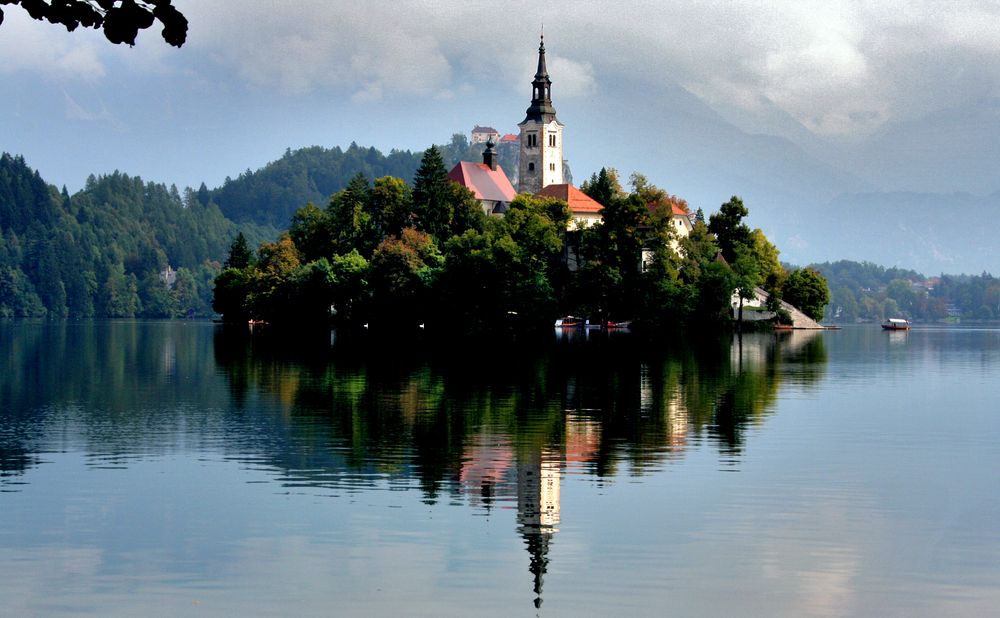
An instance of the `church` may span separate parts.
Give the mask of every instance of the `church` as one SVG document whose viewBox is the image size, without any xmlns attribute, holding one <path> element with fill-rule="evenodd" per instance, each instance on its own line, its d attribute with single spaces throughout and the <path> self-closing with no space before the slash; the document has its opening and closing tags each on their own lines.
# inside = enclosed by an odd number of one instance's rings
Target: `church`
<svg viewBox="0 0 1000 618">
<path fill-rule="evenodd" d="M 563 135 L 564 126 L 557 118 L 551 95 L 551 80 L 547 70 L 543 34 L 539 45 L 537 70 L 532 83 L 532 98 L 523 121 L 519 123 L 517 181 L 517 190 L 497 163 L 496 142 L 498 132 L 490 127 L 475 127 L 473 141 L 486 142 L 482 163 L 461 161 L 449 172 L 449 178 L 471 190 L 482 205 L 487 215 L 502 215 L 518 193 L 555 197 L 568 203 L 572 217 L 571 225 L 578 228 L 586 227 L 600 220 L 601 205 L 564 180 Z"/>
<path fill-rule="evenodd" d="M 601 221 L 603 206 L 575 187 L 564 178 L 564 125 L 557 119 L 552 100 L 551 81 L 546 64 L 544 38 L 542 34 L 538 51 L 537 71 L 532 82 L 532 97 L 524 119 L 519 123 L 517 179 L 517 190 L 498 163 L 497 145 L 498 139 L 505 142 L 514 135 L 499 137 L 499 133 L 495 128 L 476 126 L 473 130 L 472 143 L 486 143 L 482 163 L 460 161 L 449 173 L 450 179 L 470 189 L 482 205 L 486 214 L 502 216 L 518 193 L 557 198 L 567 203 L 571 215 L 570 228 L 583 229 Z M 679 237 L 687 236 L 691 228 L 690 214 L 674 207 L 671 217 Z M 650 209 L 658 205 L 650 204 Z"/>
</svg>

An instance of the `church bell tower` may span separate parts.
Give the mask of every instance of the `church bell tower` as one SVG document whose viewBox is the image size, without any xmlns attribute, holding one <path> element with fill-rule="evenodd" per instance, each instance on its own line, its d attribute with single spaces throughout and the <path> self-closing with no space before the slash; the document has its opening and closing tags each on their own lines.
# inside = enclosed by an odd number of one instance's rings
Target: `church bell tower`
<svg viewBox="0 0 1000 618">
<path fill-rule="evenodd" d="M 533 91 L 531 104 L 526 111 L 526 118 L 518 125 L 520 129 L 520 149 L 518 181 L 518 191 L 534 194 L 550 184 L 563 184 L 563 126 L 556 118 L 556 113 L 551 100 L 551 81 L 547 72 L 545 59 L 544 36 L 542 34 L 538 55 L 538 67 L 532 83 Z"/>
</svg>

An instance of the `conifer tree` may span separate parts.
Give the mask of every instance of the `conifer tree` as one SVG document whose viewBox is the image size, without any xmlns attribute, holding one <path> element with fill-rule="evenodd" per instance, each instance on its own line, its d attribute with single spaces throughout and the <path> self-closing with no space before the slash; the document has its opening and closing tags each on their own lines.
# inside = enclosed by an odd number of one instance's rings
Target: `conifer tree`
<svg viewBox="0 0 1000 618">
<path fill-rule="evenodd" d="M 421 164 L 414 177 L 413 202 L 418 228 L 440 239 L 446 235 L 451 219 L 449 204 L 450 191 L 448 185 L 447 171 L 440 153 L 436 146 L 431 145 L 424 153 Z"/>
<path fill-rule="evenodd" d="M 241 231 L 234 240 L 230 248 L 229 256 L 225 262 L 224 268 L 242 269 L 248 267 L 252 261 L 252 252 L 243 233 Z"/>
</svg>

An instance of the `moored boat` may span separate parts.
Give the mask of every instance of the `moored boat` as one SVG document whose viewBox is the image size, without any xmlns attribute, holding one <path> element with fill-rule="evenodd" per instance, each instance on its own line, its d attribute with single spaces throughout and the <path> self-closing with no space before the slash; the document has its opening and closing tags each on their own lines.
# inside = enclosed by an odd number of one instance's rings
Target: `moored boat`
<svg viewBox="0 0 1000 618">
<path fill-rule="evenodd" d="M 890 318 L 881 324 L 881 325 L 884 330 L 910 330 L 910 324 L 907 320 L 899 318 Z"/>
</svg>

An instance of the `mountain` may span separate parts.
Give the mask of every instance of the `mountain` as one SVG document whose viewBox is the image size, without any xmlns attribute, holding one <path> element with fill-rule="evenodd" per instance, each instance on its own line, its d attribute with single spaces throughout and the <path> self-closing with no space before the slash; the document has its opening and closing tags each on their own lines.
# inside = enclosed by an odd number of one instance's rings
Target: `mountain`
<svg viewBox="0 0 1000 618">
<path fill-rule="evenodd" d="M 995 250 L 997 235 L 1000 231 L 1000 193 L 979 197 L 967 193 L 941 194 L 906 192 L 848 194 L 840 196 L 811 214 L 809 225 L 799 228 L 794 235 L 777 245 L 783 249 L 782 258 L 802 264 L 802 256 L 810 256 L 812 261 L 848 259 L 914 269 L 928 274 L 1000 272 L 1000 253 Z"/>
<path fill-rule="evenodd" d="M 645 93 L 639 98 L 613 93 L 595 96 L 586 107 L 586 115 L 567 128 L 567 140 L 574 139 L 572 131 L 586 132 L 588 143 L 606 144 L 605 160 L 624 175 L 636 169 L 664 188 L 687 199 L 693 207 L 712 213 L 733 194 L 741 196 L 750 211 L 750 225 L 761 228 L 781 248 L 784 261 L 801 264 L 824 260 L 857 259 L 918 269 L 930 273 L 1000 271 L 1000 256 L 993 249 L 1000 234 L 1000 176 L 1000 99 L 993 99 L 892 124 L 856 142 L 847 143 L 813 133 L 768 101 L 762 101 L 752 114 L 733 106 L 717 105 L 720 112 L 674 82 L 654 84 L 628 85 L 624 91 Z"/>
</svg>

